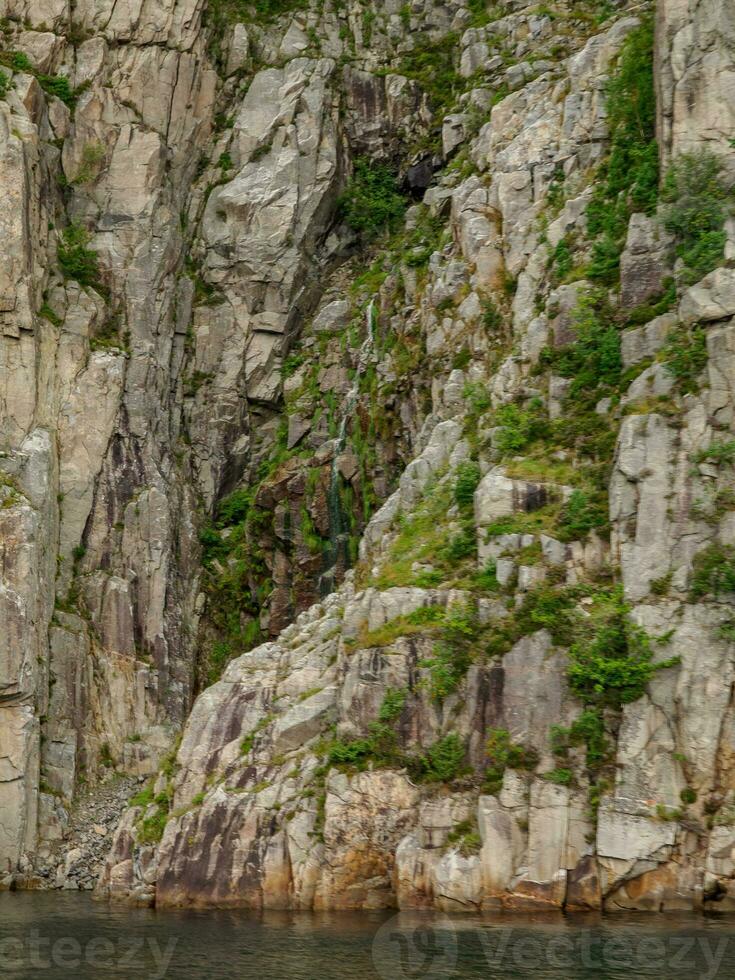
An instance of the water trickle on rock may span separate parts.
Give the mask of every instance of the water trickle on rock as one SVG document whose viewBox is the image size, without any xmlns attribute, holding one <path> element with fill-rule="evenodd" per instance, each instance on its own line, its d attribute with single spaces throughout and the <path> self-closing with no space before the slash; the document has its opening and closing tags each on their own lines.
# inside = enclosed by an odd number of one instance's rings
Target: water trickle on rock
<svg viewBox="0 0 735 980">
<path fill-rule="evenodd" d="M 337 572 L 340 567 L 345 568 L 349 565 L 348 549 L 349 531 L 346 527 L 340 494 L 340 482 L 339 461 L 346 444 L 347 430 L 352 412 L 359 396 L 360 383 L 374 350 L 374 299 L 370 299 L 366 309 L 366 336 L 358 352 L 356 370 L 352 385 L 346 396 L 343 413 L 340 422 L 331 466 L 330 481 L 327 497 L 329 520 L 329 548 L 327 552 L 328 568 L 321 574 L 319 583 L 321 596 L 325 596 L 333 591 Z"/>
</svg>

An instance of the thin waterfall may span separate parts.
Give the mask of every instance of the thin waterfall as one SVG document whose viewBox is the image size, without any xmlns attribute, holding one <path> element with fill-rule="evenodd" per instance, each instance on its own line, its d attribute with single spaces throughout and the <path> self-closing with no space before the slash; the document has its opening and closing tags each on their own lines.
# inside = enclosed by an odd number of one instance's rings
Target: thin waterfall
<svg viewBox="0 0 735 980">
<path fill-rule="evenodd" d="M 366 336 L 358 353 L 356 370 L 352 385 L 345 399 L 344 410 L 340 421 L 330 473 L 330 483 L 327 496 L 330 533 L 329 566 L 320 577 L 320 591 L 323 596 L 333 591 L 337 567 L 340 562 L 346 567 L 348 562 L 347 549 L 349 530 L 345 525 L 340 496 L 340 480 L 338 460 L 345 448 L 348 424 L 359 395 L 360 382 L 372 356 L 374 345 L 374 299 L 370 299 L 366 312 Z"/>
</svg>

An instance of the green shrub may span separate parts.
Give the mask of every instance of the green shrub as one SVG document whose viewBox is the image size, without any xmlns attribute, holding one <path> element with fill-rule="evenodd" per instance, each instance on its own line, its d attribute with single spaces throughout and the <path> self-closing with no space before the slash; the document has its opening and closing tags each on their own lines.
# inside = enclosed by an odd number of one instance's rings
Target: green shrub
<svg viewBox="0 0 735 980">
<path fill-rule="evenodd" d="M 472 662 L 475 652 L 475 645 L 480 635 L 481 630 L 476 606 L 472 600 L 464 605 L 450 609 L 447 613 L 431 658 L 421 662 L 421 666 L 428 668 L 430 672 L 429 689 L 435 699 L 442 700 L 455 690 Z"/>
<path fill-rule="evenodd" d="M 505 729 L 489 729 L 486 747 L 488 761 L 483 788 L 485 792 L 492 794 L 499 792 L 502 787 L 503 778 L 506 768 L 532 770 L 538 765 L 538 756 L 535 750 L 512 742 L 509 731 Z"/>
<path fill-rule="evenodd" d="M 464 745 L 458 735 L 453 733 L 443 737 L 427 749 L 425 757 L 421 761 L 420 766 L 422 779 L 426 782 L 451 782 L 467 770 L 464 765 L 465 751 Z"/>
<path fill-rule="evenodd" d="M 672 571 L 658 578 L 651 580 L 650 587 L 651 594 L 659 596 L 665 596 L 669 594 L 673 576 Z"/>
<path fill-rule="evenodd" d="M 559 536 L 561 540 L 570 541 L 583 538 L 593 529 L 602 529 L 608 525 L 608 517 L 606 501 L 601 496 L 593 497 L 581 490 L 574 490 L 561 511 L 559 522 Z"/>
<path fill-rule="evenodd" d="M 717 465 L 733 465 L 735 462 L 735 440 L 729 440 L 724 442 L 715 440 L 706 449 L 699 452 L 695 455 L 695 462 L 700 463 L 708 462 Z"/>
<path fill-rule="evenodd" d="M 469 364 L 472 358 L 469 348 L 463 347 L 453 356 L 451 364 L 453 370 L 464 370 Z"/>
<path fill-rule="evenodd" d="M 406 198 L 399 192 L 395 176 L 389 168 L 382 164 L 373 162 L 364 157 L 356 160 L 352 179 L 339 199 L 338 212 L 347 225 L 360 235 L 364 240 L 370 240 L 382 233 L 394 230 L 402 220 L 407 204 Z"/>
<path fill-rule="evenodd" d="M 697 799 L 697 794 L 695 790 L 690 787 L 685 787 L 680 794 L 680 798 L 682 802 L 686 805 L 690 805 L 695 803 Z"/>
<path fill-rule="evenodd" d="M 27 55 L 22 52 L 17 51 L 13 52 L 3 52 L 3 63 L 7 64 L 13 71 L 29 73 L 35 72 L 33 66 Z"/>
<path fill-rule="evenodd" d="M 475 574 L 473 580 L 473 587 L 479 591 L 494 592 L 500 588 L 497 576 L 495 561 L 490 561 L 483 569 Z"/>
<path fill-rule="evenodd" d="M 48 304 L 49 303 L 44 302 L 39 310 L 39 315 L 53 325 L 59 327 L 63 321 Z"/>
<path fill-rule="evenodd" d="M 503 319 L 502 315 L 493 301 L 489 299 L 485 299 L 482 303 L 483 311 L 482 318 L 482 322 L 485 329 L 489 334 L 495 334 L 503 325 Z"/>
<path fill-rule="evenodd" d="M 6 73 L 0 70 L 0 99 L 6 98 L 10 85 L 10 80 Z"/>
<path fill-rule="evenodd" d="M 466 559 L 474 556 L 476 552 L 476 537 L 474 525 L 469 521 L 461 532 L 451 538 L 446 546 L 440 551 L 439 556 L 441 561 L 451 566 L 455 565 Z"/>
<path fill-rule="evenodd" d="M 81 285 L 99 288 L 100 276 L 97 253 L 87 247 L 91 237 L 89 233 L 81 224 L 74 222 L 63 231 L 61 239 L 58 245 L 58 257 L 61 270 L 65 278 L 75 280 Z"/>
<path fill-rule="evenodd" d="M 211 0 L 207 7 L 207 15 L 216 22 L 258 21 L 267 22 L 283 14 L 304 8 L 307 0 Z"/>
<path fill-rule="evenodd" d="M 475 461 L 466 461 L 457 466 L 454 488 L 454 498 L 457 505 L 464 510 L 473 507 L 474 495 L 481 478 L 480 466 Z"/>
<path fill-rule="evenodd" d="M 520 607 L 516 610 L 514 618 L 517 638 L 528 635 L 543 629 L 547 630 L 556 644 L 562 646 L 572 642 L 576 633 L 579 617 L 576 607 L 577 597 L 573 589 L 559 589 L 547 584 L 542 584 L 528 591 Z"/>
<path fill-rule="evenodd" d="M 566 238 L 561 238 L 557 244 L 552 254 L 551 259 L 555 282 L 559 283 L 564 281 L 571 271 L 573 266 L 571 249 L 569 243 Z"/>
<path fill-rule="evenodd" d="M 723 227 L 727 216 L 732 213 L 733 193 L 722 178 L 722 163 L 711 151 L 704 149 L 693 153 L 684 154 L 675 161 L 666 176 L 662 190 L 662 197 L 666 204 L 664 211 L 664 223 L 667 230 L 676 236 L 676 253 L 685 265 L 683 280 L 686 285 L 696 282 L 722 262 L 726 237 Z"/>
<path fill-rule="evenodd" d="M 636 700 L 644 693 L 646 686 L 656 672 L 677 663 L 677 657 L 654 664 L 650 639 L 642 628 L 632 622 L 620 591 L 616 590 L 603 614 L 593 622 L 590 634 L 572 645 L 569 651 L 568 679 L 572 690 L 583 702 L 596 706 L 618 707 Z"/>
<path fill-rule="evenodd" d="M 154 798 L 154 792 L 153 783 L 149 783 L 143 790 L 129 799 L 128 805 L 132 807 L 137 806 L 146 807 L 152 803 Z"/>
<path fill-rule="evenodd" d="M 571 770 L 564 768 L 558 768 L 543 774 L 544 779 L 557 785 L 567 786 L 572 783 L 573 777 Z"/>
<path fill-rule="evenodd" d="M 384 699 L 379 712 L 378 719 L 381 722 L 388 723 L 396 721 L 403 711 L 407 698 L 408 693 L 406 689 L 395 689 L 389 688 L 386 692 Z"/>
<path fill-rule="evenodd" d="M 136 826 L 136 831 L 137 843 L 147 845 L 159 843 L 162 839 L 166 824 L 168 820 L 168 807 L 159 806 L 152 816 L 143 818 Z"/>
<path fill-rule="evenodd" d="M 577 719 L 567 728 L 558 725 L 552 726 L 550 734 L 552 750 L 556 756 L 565 757 L 570 746 L 586 745 L 586 763 L 589 769 L 596 769 L 606 761 L 609 753 L 609 744 L 605 734 L 603 717 L 599 709 L 588 708 L 583 711 Z"/>
<path fill-rule="evenodd" d="M 464 856 L 468 856 L 479 851 L 482 845 L 482 840 L 478 831 L 476 819 L 468 819 L 456 824 L 447 836 L 447 845 L 457 847 Z"/>
<path fill-rule="evenodd" d="M 604 298 L 597 293 L 582 295 L 572 317 L 576 340 L 566 347 L 547 355 L 556 371 L 563 376 L 572 379 L 570 394 L 572 398 L 580 396 L 597 399 L 603 391 L 614 389 L 619 383 L 622 370 L 622 362 L 620 350 L 620 334 L 608 313 Z"/>
<path fill-rule="evenodd" d="M 490 395 L 485 385 L 480 382 L 467 382 L 463 389 L 463 396 L 468 404 L 470 411 L 476 414 L 481 414 L 489 408 L 491 404 L 491 400 Z"/>
<path fill-rule="evenodd" d="M 52 95 L 58 98 L 70 108 L 74 107 L 76 101 L 74 92 L 67 77 L 63 76 L 51 76 L 40 74 L 37 75 L 38 81 L 42 88 L 47 94 Z"/>
<path fill-rule="evenodd" d="M 532 404 L 528 409 L 523 409 L 515 404 L 508 404 L 498 409 L 495 413 L 495 422 L 499 429 L 495 434 L 493 440 L 495 448 L 504 455 L 511 454 L 518 454 L 532 442 L 545 434 L 547 428 L 545 419 L 542 413 L 541 405 Z"/>
<path fill-rule="evenodd" d="M 217 508 L 217 524 L 221 527 L 226 527 L 240 523 L 246 519 L 252 504 L 253 492 L 252 488 L 240 488 L 221 500 Z"/>
<path fill-rule="evenodd" d="M 665 369 L 676 379 L 677 386 L 683 394 L 694 393 L 699 389 L 699 378 L 708 361 L 706 333 L 702 326 L 696 325 L 691 328 L 681 327 L 673 332 L 669 337 L 661 355 Z"/>
<path fill-rule="evenodd" d="M 691 598 L 696 599 L 701 598 L 709 594 L 717 597 L 722 593 L 730 593 L 735 592 L 735 547 L 713 544 L 700 551 L 695 557 L 693 563 L 693 573 L 691 587 Z"/>
<path fill-rule="evenodd" d="M 653 74 L 653 26 L 649 17 L 628 35 L 622 49 L 617 67 L 607 86 L 607 109 L 611 143 L 610 154 L 601 172 L 587 212 L 589 234 L 595 239 L 592 261 L 587 272 L 588 277 L 604 283 L 613 283 L 617 280 L 620 254 L 624 245 L 630 216 L 634 211 L 653 212 L 656 208 L 658 193 L 658 150 L 655 138 L 655 117 L 656 105 Z"/>
<path fill-rule="evenodd" d="M 76 177 L 72 183 L 79 184 L 84 184 L 89 183 L 94 180 L 98 173 L 100 164 L 105 160 L 105 148 L 98 140 L 85 144 L 82 152 L 80 164 Z"/>
<path fill-rule="evenodd" d="M 416 35 L 413 50 L 405 54 L 399 67 L 399 74 L 418 82 L 430 98 L 437 118 L 452 105 L 455 99 L 462 91 L 464 84 L 457 71 L 456 65 L 459 49 L 458 36 L 451 32 L 438 40 L 432 40 Z"/>
</svg>

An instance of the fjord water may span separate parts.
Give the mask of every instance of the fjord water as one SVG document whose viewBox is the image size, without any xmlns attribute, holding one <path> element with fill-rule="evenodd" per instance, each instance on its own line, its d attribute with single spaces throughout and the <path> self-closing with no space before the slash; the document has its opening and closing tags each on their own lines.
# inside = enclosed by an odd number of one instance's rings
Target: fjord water
<svg viewBox="0 0 735 980">
<path fill-rule="evenodd" d="M 735 918 L 652 915 L 602 917 L 596 916 L 528 915 L 444 917 L 436 914 L 246 912 L 242 911 L 159 911 L 122 908 L 94 902 L 86 895 L 42 893 L 0 894 L 0 976 L 22 978 L 178 978 L 251 978 L 259 980 L 427 980 L 536 977 L 540 980 L 653 977 L 711 980 L 735 976 Z"/>
</svg>

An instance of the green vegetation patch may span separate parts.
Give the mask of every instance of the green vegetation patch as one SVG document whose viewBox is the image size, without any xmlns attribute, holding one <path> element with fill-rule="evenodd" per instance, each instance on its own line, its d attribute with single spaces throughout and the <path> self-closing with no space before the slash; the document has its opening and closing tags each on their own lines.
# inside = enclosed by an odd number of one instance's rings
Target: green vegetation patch
<svg viewBox="0 0 735 980">
<path fill-rule="evenodd" d="M 607 284 L 617 282 L 620 254 L 624 246 L 630 215 L 635 212 L 653 213 L 657 205 L 659 172 L 657 144 L 655 138 L 655 115 L 656 105 L 653 74 L 653 23 L 648 17 L 640 26 L 632 31 L 626 39 L 615 71 L 607 86 L 607 107 L 611 144 L 609 157 L 601 169 L 587 212 L 589 234 L 594 240 L 592 261 L 586 273 L 589 278 Z"/>
<path fill-rule="evenodd" d="M 340 198 L 338 204 L 338 213 L 348 226 L 358 233 L 364 241 L 369 241 L 381 235 L 395 230 L 402 221 L 407 205 L 407 199 L 400 193 L 395 175 L 387 166 L 362 157 L 355 161 L 353 176 Z"/>
<path fill-rule="evenodd" d="M 690 595 L 693 600 L 700 599 L 708 595 L 718 598 L 722 593 L 735 593 L 735 547 L 712 544 L 703 549 L 694 557 Z"/>
<path fill-rule="evenodd" d="M 377 720 L 369 724 L 367 736 L 345 741 L 336 738 L 327 747 L 327 764 L 349 771 L 362 771 L 368 768 L 406 768 L 414 782 L 431 783 L 451 783 L 467 773 L 468 769 L 465 763 L 466 751 L 462 739 L 455 733 L 447 734 L 426 748 L 423 754 L 407 753 L 401 748 L 395 726 L 404 710 L 408 694 L 405 689 L 389 689 L 386 694 Z"/>
<path fill-rule="evenodd" d="M 724 179 L 722 162 L 710 151 L 703 149 L 697 152 L 680 155 L 670 168 L 663 183 L 662 196 L 664 203 L 664 227 L 676 237 L 676 253 L 685 266 L 681 279 L 684 285 L 691 285 L 723 262 L 726 237 L 724 222 L 733 212 L 735 193 Z"/>
<path fill-rule="evenodd" d="M 485 793 L 496 794 L 502 788 L 503 778 L 506 769 L 534 770 L 538 763 L 538 755 L 534 749 L 513 742 L 507 729 L 490 729 L 486 745 L 486 750 L 488 761 L 483 789 Z"/>
<path fill-rule="evenodd" d="M 73 222 L 63 231 L 58 246 L 58 259 L 61 270 L 65 278 L 75 280 L 81 285 L 101 290 L 101 280 L 97 252 L 87 247 L 92 237 L 85 227 L 77 222 Z"/>
</svg>

